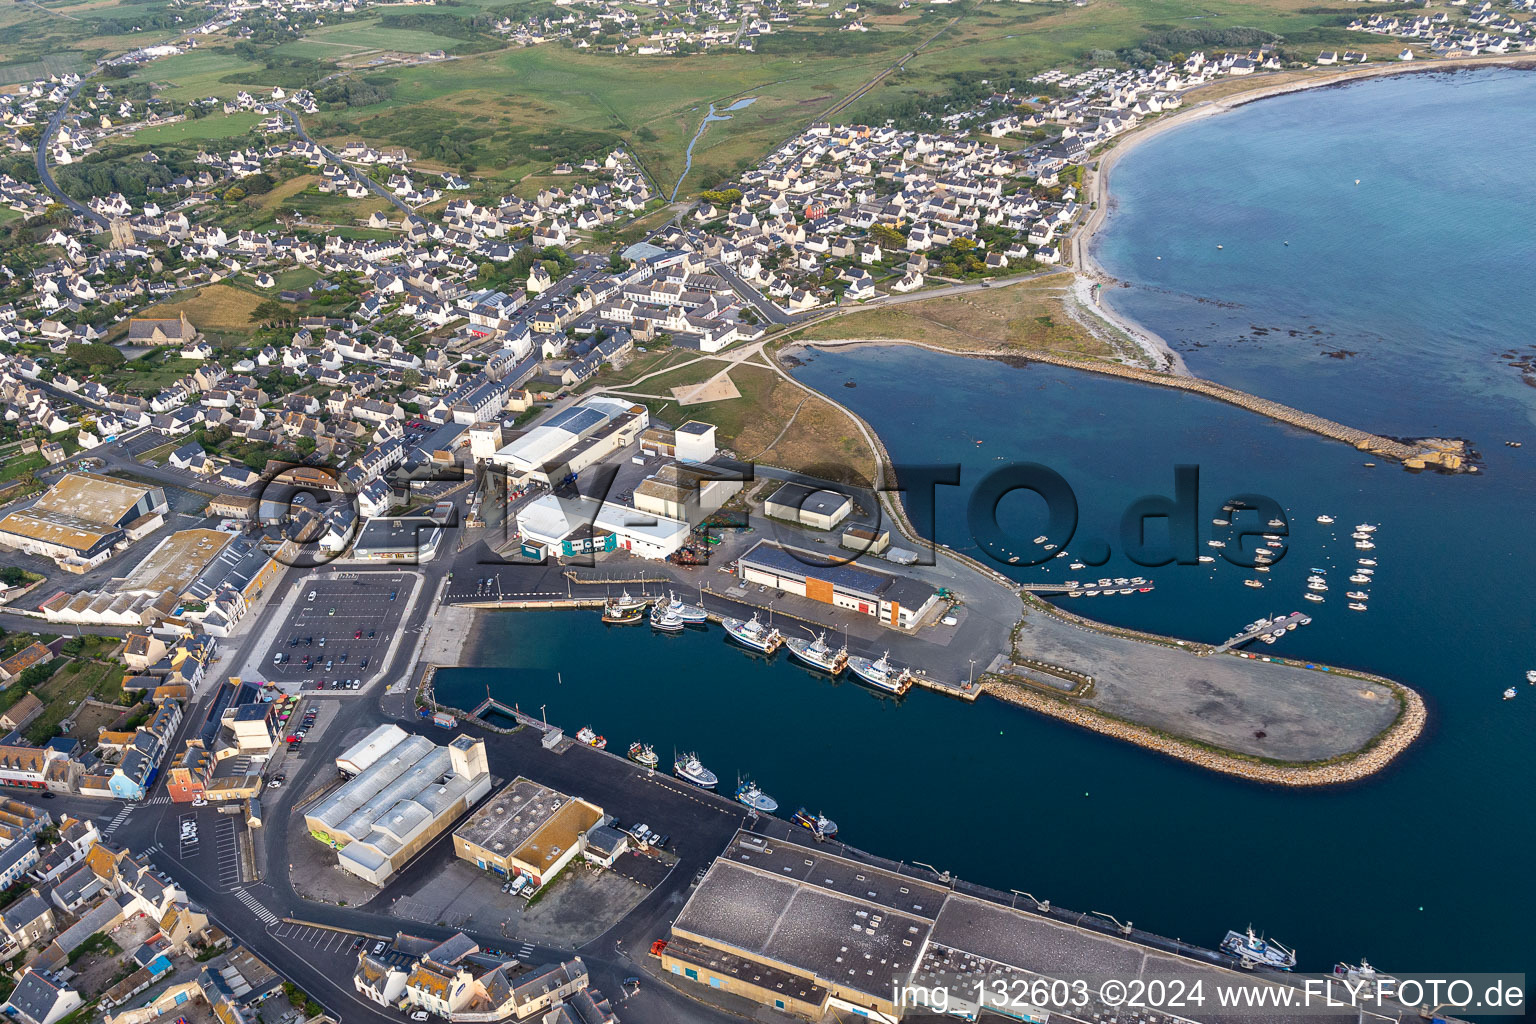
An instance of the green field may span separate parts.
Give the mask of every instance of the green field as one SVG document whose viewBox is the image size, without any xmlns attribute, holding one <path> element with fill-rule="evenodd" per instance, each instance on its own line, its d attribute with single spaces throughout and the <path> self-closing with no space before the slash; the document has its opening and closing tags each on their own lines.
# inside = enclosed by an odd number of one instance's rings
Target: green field
<svg viewBox="0 0 1536 1024">
<path fill-rule="evenodd" d="M 396 50 L 411 53 L 424 53 L 434 50 L 450 48 L 461 41 L 424 30 L 381 27 L 375 20 L 345 22 L 320 28 L 306 33 L 305 42 L 318 42 L 362 49 Z"/>
<path fill-rule="evenodd" d="M 412 67 L 358 67 L 352 73 L 389 97 L 368 107 L 332 107 L 305 119 L 313 135 L 333 142 L 354 139 L 405 147 L 425 168 L 470 171 L 499 188 L 622 145 L 637 155 L 659 191 L 667 196 L 683 169 L 685 149 L 712 101 L 721 105 L 750 95 L 758 102 L 711 126 L 697 146 L 683 196 L 727 180 L 918 48 L 916 54 L 836 117 L 844 122 L 906 116 L 909 110 L 938 111 L 957 89 L 974 98 L 1007 79 L 1019 85 L 1030 74 L 1053 67 L 1084 67 L 1157 34 L 1183 29 L 1255 28 L 1281 33 L 1299 46 L 1367 44 L 1366 38 L 1344 37 L 1339 23 L 1370 5 L 1315 6 L 1315 0 L 1092 0 L 1084 5 L 966 2 L 901 8 L 892 0 L 863 3 L 860 15 L 872 32 L 845 33 L 820 10 L 757 41 L 757 54 L 726 48 L 686 57 L 618 55 L 573 50 L 559 43 L 510 48 Z M 365 15 L 314 28 L 298 41 L 258 46 L 259 58 L 302 62 L 270 70 L 235 53 L 228 37 L 212 39 L 195 51 L 154 62 L 134 72 L 172 101 L 231 96 L 243 89 L 262 96 L 272 85 L 319 78 L 328 66 L 364 64 L 377 51 L 452 51 L 464 41 L 423 28 L 383 28 L 380 15 Z M 0 8 L 0 70 L 159 41 L 165 31 L 102 36 L 91 32 L 168 14 L 170 0 L 53 0 L 49 18 L 14 3 Z M 237 117 L 148 130 L 139 137 L 150 144 L 228 137 L 246 126 Z M 429 16 L 463 18 L 504 9 L 519 18 L 540 5 L 499 0 L 464 0 Z"/>
<path fill-rule="evenodd" d="M 138 143 L 154 145 L 180 142 L 190 140 L 205 140 L 224 139 L 242 136 L 251 131 L 262 118 L 259 114 L 252 112 L 238 112 L 230 115 L 212 114 L 199 119 L 190 119 L 171 124 L 159 125 L 136 132 L 131 135 L 131 140 Z"/>
</svg>

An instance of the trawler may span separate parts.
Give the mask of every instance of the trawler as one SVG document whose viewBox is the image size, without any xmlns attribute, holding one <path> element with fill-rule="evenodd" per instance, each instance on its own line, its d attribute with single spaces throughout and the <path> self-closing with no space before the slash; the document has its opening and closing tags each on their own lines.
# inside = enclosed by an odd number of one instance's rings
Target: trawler
<svg viewBox="0 0 1536 1024">
<path fill-rule="evenodd" d="M 674 772 L 677 777 L 701 788 L 708 790 L 713 790 L 719 782 L 717 776 L 704 767 L 695 754 L 685 753 L 676 757 L 674 763 Z"/>
<path fill-rule="evenodd" d="M 637 741 L 629 747 L 627 756 L 629 760 L 643 767 L 650 769 L 656 768 L 659 763 L 659 759 L 650 745 Z"/>
<path fill-rule="evenodd" d="M 758 651 L 771 654 L 783 644 L 784 639 L 777 629 L 763 624 L 755 612 L 750 619 L 745 620 L 729 617 L 722 618 L 722 624 L 730 637 L 745 646 Z"/>
<path fill-rule="evenodd" d="M 1256 935 L 1251 925 L 1243 932 L 1229 931 L 1220 944 L 1220 949 L 1242 961 L 1243 967 L 1264 966 L 1285 970 L 1291 969 L 1296 963 L 1296 953 L 1274 940 L 1267 940 Z"/>
<path fill-rule="evenodd" d="M 848 663 L 848 653 L 846 647 L 836 650 L 832 649 L 826 642 L 826 635 L 824 631 L 809 640 L 796 637 L 787 638 L 785 642 L 793 656 L 808 665 L 831 675 L 838 675 Z"/>
<path fill-rule="evenodd" d="M 779 806 L 776 801 L 765 793 L 751 779 L 741 779 L 735 793 L 735 799 L 745 805 L 757 811 L 770 814 L 776 811 Z"/>
<path fill-rule="evenodd" d="M 1350 987 L 1351 992 L 1358 992 L 1373 997 L 1379 986 L 1397 984 L 1397 979 L 1380 973 L 1363 958 L 1359 965 L 1352 965 L 1342 962 L 1336 964 L 1333 970 L 1333 976 L 1346 982 Z"/>
<path fill-rule="evenodd" d="M 796 811 L 793 819 L 795 823 L 811 831 L 815 838 L 819 840 L 831 839 L 837 835 L 838 827 L 836 823 L 819 812 L 813 816 L 803 807 Z"/>
<path fill-rule="evenodd" d="M 885 652 L 879 659 L 873 660 L 853 655 L 848 658 L 848 668 L 857 679 L 877 689 L 898 694 L 904 693 L 911 683 L 912 673 L 906 669 L 898 669 L 888 661 L 889 652 Z"/>
<path fill-rule="evenodd" d="M 649 620 L 653 629 L 669 633 L 681 633 L 685 626 L 684 620 L 673 612 L 670 608 L 659 602 L 652 606 L 649 616 Z"/>
<path fill-rule="evenodd" d="M 624 598 L 610 598 L 605 602 L 602 614 L 602 622 L 612 624 L 633 624 L 641 621 L 644 613 L 644 603 L 636 604 L 624 603 Z"/>
<path fill-rule="evenodd" d="M 667 610 L 685 623 L 703 623 L 707 621 L 707 614 L 702 605 L 685 603 L 669 591 L 669 599 L 666 605 Z"/>
<path fill-rule="evenodd" d="M 580 742 L 584 744 L 595 748 L 601 750 L 606 748 L 606 739 L 602 736 L 598 734 L 589 726 L 584 726 L 576 733 L 576 739 Z"/>
</svg>

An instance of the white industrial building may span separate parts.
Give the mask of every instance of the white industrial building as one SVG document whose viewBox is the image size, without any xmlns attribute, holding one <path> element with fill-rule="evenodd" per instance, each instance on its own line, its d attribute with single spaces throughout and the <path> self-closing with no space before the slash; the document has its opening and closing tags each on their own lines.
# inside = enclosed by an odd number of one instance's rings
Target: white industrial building
<svg viewBox="0 0 1536 1024">
<path fill-rule="evenodd" d="M 505 467 L 514 481 L 532 481 L 552 485 L 601 461 L 636 440 L 649 423 L 649 413 L 644 405 L 603 397 L 593 397 L 566 409 L 493 453 L 489 460 Z"/>
<path fill-rule="evenodd" d="M 336 759 L 342 771 L 356 769 L 356 775 L 307 812 L 304 819 L 311 835 L 335 848 L 340 868 L 377 885 L 383 884 L 491 790 L 491 778 L 483 740 L 460 734 L 446 748 L 394 726 L 384 726 Z"/>
<path fill-rule="evenodd" d="M 566 557 L 590 552 L 624 550 L 644 559 L 664 559 L 686 544 L 691 528 L 687 522 L 623 505 L 585 497 L 563 498 L 547 493 L 524 505 L 517 513 L 517 525 L 525 550 L 537 556 L 536 548 L 543 548 L 547 554 Z"/>
</svg>

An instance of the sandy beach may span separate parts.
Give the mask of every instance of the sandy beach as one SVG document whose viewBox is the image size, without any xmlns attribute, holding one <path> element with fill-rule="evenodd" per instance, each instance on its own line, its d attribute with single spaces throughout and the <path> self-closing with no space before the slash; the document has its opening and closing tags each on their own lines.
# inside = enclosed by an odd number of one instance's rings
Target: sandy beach
<svg viewBox="0 0 1536 1024">
<path fill-rule="evenodd" d="M 1492 57 L 1460 58 L 1421 63 L 1405 62 L 1361 66 L 1308 79 L 1267 86 L 1257 80 L 1253 89 L 1211 101 L 1199 101 L 1152 121 L 1112 142 L 1109 149 L 1085 167 L 1084 193 L 1091 212 L 1072 238 L 1072 263 L 1076 269 L 1075 296 L 1080 309 L 1098 317 L 1133 340 L 1158 368 L 1180 376 L 1191 376 L 1183 359 L 1162 337 L 1116 309 L 1103 297 L 1106 290 L 1121 283 L 1096 262 L 1091 253 L 1093 236 L 1107 224 L 1113 205 L 1110 183 L 1112 169 L 1118 161 L 1137 146 L 1168 131 L 1262 100 L 1305 90 L 1337 86 L 1358 80 L 1395 74 L 1422 73 L 1487 66 L 1536 67 L 1536 60 L 1525 54 Z"/>
</svg>

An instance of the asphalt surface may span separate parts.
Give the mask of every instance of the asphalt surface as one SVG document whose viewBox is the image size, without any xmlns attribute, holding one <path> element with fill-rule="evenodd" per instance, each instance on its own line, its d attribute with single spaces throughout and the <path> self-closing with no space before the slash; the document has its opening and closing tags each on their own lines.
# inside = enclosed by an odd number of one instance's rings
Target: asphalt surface
<svg viewBox="0 0 1536 1024">
<path fill-rule="evenodd" d="M 48 164 L 47 153 L 48 147 L 67 113 L 71 104 L 88 80 L 83 78 L 70 92 L 69 98 L 54 111 L 39 139 L 35 154 L 36 165 L 39 177 L 44 186 L 62 203 L 76 213 L 95 223 L 104 230 L 110 227 L 108 220 L 65 194 L 53 178 Z"/>
<path fill-rule="evenodd" d="M 279 628 L 269 633 L 258 664 L 265 678 L 281 683 L 298 684 L 298 689 L 334 689 L 337 678 L 372 680 L 400 624 L 415 579 L 413 574 L 383 571 L 340 572 L 347 579 L 311 579 L 302 583 L 303 596 L 292 603 Z"/>
</svg>

